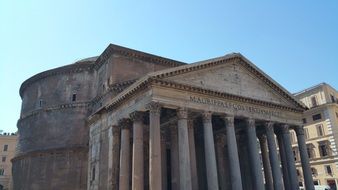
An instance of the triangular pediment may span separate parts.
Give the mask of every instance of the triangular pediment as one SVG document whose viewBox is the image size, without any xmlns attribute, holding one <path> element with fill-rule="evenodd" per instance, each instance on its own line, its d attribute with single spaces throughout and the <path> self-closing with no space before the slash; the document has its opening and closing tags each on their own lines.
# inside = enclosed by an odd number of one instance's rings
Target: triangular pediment
<svg viewBox="0 0 338 190">
<path fill-rule="evenodd" d="M 156 76 L 164 80 L 182 84 L 234 95 L 257 100 L 263 101 L 295 108 L 304 108 L 292 96 L 284 89 L 264 73 L 251 63 L 242 64 L 244 60 L 235 59 L 230 61 L 220 61 L 223 59 L 219 58 L 215 60 L 209 60 L 184 66 L 180 67 L 174 68 L 160 73 L 156 73 Z M 213 62 L 220 63 L 218 64 L 209 64 Z"/>
</svg>

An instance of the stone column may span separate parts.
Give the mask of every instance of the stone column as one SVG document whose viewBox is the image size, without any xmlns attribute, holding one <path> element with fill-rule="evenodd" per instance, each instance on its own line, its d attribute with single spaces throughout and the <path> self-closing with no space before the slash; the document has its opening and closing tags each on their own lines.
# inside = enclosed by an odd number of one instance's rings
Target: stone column
<svg viewBox="0 0 338 190">
<path fill-rule="evenodd" d="M 288 167 L 287 162 L 286 154 L 283 142 L 282 136 L 279 134 L 277 134 L 277 138 L 279 147 L 279 150 L 281 162 L 283 174 L 282 177 L 283 177 L 283 181 L 285 189 L 292 189 L 290 182 L 289 175 Z"/>
<path fill-rule="evenodd" d="M 196 157 L 195 144 L 194 129 L 194 125 L 193 120 L 194 119 L 190 118 L 188 120 L 188 124 L 189 142 L 190 158 L 191 170 L 192 188 L 194 190 L 198 190 L 198 177 L 197 172 Z"/>
<path fill-rule="evenodd" d="M 206 164 L 207 176 L 207 180 L 208 190 L 217 190 L 219 189 L 218 184 L 217 170 L 215 150 L 213 134 L 212 119 L 212 113 L 210 112 L 207 112 L 203 113 L 203 122 L 204 140 L 205 160 Z"/>
<path fill-rule="evenodd" d="M 265 183 L 266 190 L 274 190 L 273 185 L 273 180 L 271 168 L 270 163 L 269 155 L 268 150 L 267 139 L 265 135 L 260 135 L 259 138 L 260 145 L 261 149 L 262 159 L 264 171 Z"/>
<path fill-rule="evenodd" d="M 226 130 L 226 137 L 228 148 L 229 163 L 230 173 L 231 185 L 231 189 L 238 190 L 242 190 L 242 181 L 241 176 L 239 159 L 238 152 L 234 122 L 234 117 L 232 116 L 225 116 Z"/>
<path fill-rule="evenodd" d="M 170 139 L 171 145 L 170 143 L 171 169 L 171 188 L 174 190 L 179 190 L 179 167 L 178 148 L 178 137 L 177 132 L 178 132 L 176 123 L 174 123 L 170 125 Z"/>
<path fill-rule="evenodd" d="M 225 142 L 226 138 L 224 134 L 218 134 L 216 137 L 216 156 L 218 172 L 218 177 L 220 188 L 220 190 L 225 190 L 227 189 L 227 185 L 226 181 L 228 178 L 226 168 L 224 148 L 225 148 Z"/>
<path fill-rule="evenodd" d="M 120 163 L 120 169 L 119 186 L 119 190 L 129 190 L 130 178 L 130 130 L 132 123 L 130 119 L 125 118 L 120 120 L 119 124 L 121 127 L 121 144 Z"/>
<path fill-rule="evenodd" d="M 307 150 L 304 134 L 304 130 L 303 126 L 297 126 L 295 129 L 297 136 L 297 138 L 299 149 L 301 160 L 304 178 L 305 184 L 305 188 L 308 190 L 314 190 L 314 186 L 311 169 L 310 168 L 309 160 Z"/>
<path fill-rule="evenodd" d="M 273 178 L 273 182 L 274 190 L 282 190 L 283 188 L 282 174 L 281 171 L 280 164 L 277 152 L 277 149 L 275 141 L 274 130 L 274 123 L 270 122 L 267 122 L 265 125 L 266 136 L 268 144 L 269 150 L 269 155 L 272 173 Z"/>
<path fill-rule="evenodd" d="M 180 190 L 192 190 L 191 171 L 190 158 L 189 143 L 189 139 L 187 121 L 187 110 L 185 109 L 179 109 L 177 110 L 178 122 L 178 140 L 179 148 L 178 146 L 179 152 L 179 163 L 180 183 Z"/>
<path fill-rule="evenodd" d="M 161 155 L 162 161 L 161 159 L 162 169 L 162 190 L 167 190 L 167 157 L 166 140 L 165 131 L 162 131 L 161 134 Z"/>
<path fill-rule="evenodd" d="M 132 190 L 143 190 L 144 188 L 144 161 L 143 134 L 143 113 L 141 112 L 135 111 L 137 112 L 133 112 L 130 116 L 132 118 L 133 122 L 133 154 L 132 167 Z"/>
<path fill-rule="evenodd" d="M 246 120 L 247 128 L 246 128 L 248 144 L 247 144 L 249 152 L 249 155 L 251 167 L 251 173 L 253 177 L 253 181 L 254 189 L 265 189 L 264 186 L 262 173 L 262 169 L 259 152 L 258 153 L 257 140 L 256 131 L 255 120 L 251 118 L 247 119 Z"/>
<path fill-rule="evenodd" d="M 150 122 L 149 129 L 149 182 L 150 190 L 162 190 L 162 182 L 161 155 L 161 143 L 160 122 L 160 114 L 161 108 L 159 104 L 160 103 L 152 102 L 146 106 L 149 110 L 149 124 Z"/>
<path fill-rule="evenodd" d="M 287 163 L 288 172 L 290 185 L 292 189 L 299 189 L 298 177 L 297 174 L 294 159 L 294 155 L 292 149 L 291 143 L 289 130 L 289 126 L 288 125 L 285 125 L 281 126 L 281 132 L 282 140 L 284 147 L 285 154 Z"/>
<path fill-rule="evenodd" d="M 108 176 L 108 188 L 114 190 L 118 190 L 119 171 L 120 151 L 120 131 L 118 126 L 114 125 L 113 126 L 109 128 L 109 137 L 108 164 L 109 171 Z"/>
</svg>

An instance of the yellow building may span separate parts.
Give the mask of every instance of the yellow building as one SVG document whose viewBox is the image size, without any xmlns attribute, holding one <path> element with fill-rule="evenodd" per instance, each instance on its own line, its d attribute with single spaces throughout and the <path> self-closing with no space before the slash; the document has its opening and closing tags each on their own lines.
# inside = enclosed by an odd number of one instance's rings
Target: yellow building
<svg viewBox="0 0 338 190">
<path fill-rule="evenodd" d="M 11 160 L 14 156 L 15 152 L 17 137 L 17 135 L 13 133 L 1 133 L 0 136 L 0 190 L 2 190 L 11 189 L 12 173 L 12 167 Z"/>
<path fill-rule="evenodd" d="M 320 84 L 295 94 L 296 97 L 309 108 L 304 114 L 303 118 L 307 147 L 313 177 L 315 185 L 329 185 L 333 190 L 337 189 L 338 177 L 338 156 L 337 152 L 338 134 L 338 92 L 329 85 L 325 83 Z M 298 147 L 296 140 L 296 134 L 293 132 L 291 136 L 293 144 L 293 149 L 295 156 L 297 171 L 300 183 L 303 184 L 303 178 Z"/>
</svg>

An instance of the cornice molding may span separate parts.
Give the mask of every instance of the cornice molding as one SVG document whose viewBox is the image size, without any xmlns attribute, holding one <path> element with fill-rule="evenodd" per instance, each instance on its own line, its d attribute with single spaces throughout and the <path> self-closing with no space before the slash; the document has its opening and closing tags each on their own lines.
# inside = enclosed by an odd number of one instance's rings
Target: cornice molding
<svg viewBox="0 0 338 190">
<path fill-rule="evenodd" d="M 150 87 L 153 85 L 157 85 L 169 88 L 177 89 L 206 95 L 209 95 L 220 98 L 224 98 L 228 100 L 239 101 L 244 103 L 248 103 L 262 106 L 284 110 L 298 113 L 302 113 L 303 110 L 290 107 L 274 103 L 264 101 L 240 96 L 212 90 L 202 88 L 194 86 L 178 83 L 170 81 L 149 78 L 143 81 L 135 87 L 130 89 L 126 89 L 126 92 L 115 97 L 111 103 L 105 107 L 109 111 L 110 111 L 117 107 L 121 104 L 127 99 L 132 96 L 136 93 L 140 91 Z"/>
<path fill-rule="evenodd" d="M 135 58 L 142 61 L 159 64 L 168 66 L 172 67 L 175 67 L 186 64 L 182 62 L 166 58 L 151 54 L 131 49 L 116 45 L 110 44 L 98 58 L 94 64 L 94 68 L 97 70 L 109 59 L 111 55 L 115 54 L 131 58 Z"/>
<path fill-rule="evenodd" d="M 23 95 L 23 93 L 25 89 L 35 82 L 42 79 L 52 76 L 60 75 L 65 74 L 73 73 L 77 73 L 86 71 L 90 71 L 93 66 L 93 64 L 91 63 L 83 63 L 79 64 L 72 64 L 49 70 L 39 73 L 31 77 L 22 83 L 22 84 L 19 91 L 21 98 Z"/>
</svg>

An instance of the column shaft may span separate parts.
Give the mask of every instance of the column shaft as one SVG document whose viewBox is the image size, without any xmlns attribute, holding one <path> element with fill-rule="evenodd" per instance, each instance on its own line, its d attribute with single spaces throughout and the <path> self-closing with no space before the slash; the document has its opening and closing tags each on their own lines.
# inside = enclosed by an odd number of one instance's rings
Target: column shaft
<svg viewBox="0 0 338 190">
<path fill-rule="evenodd" d="M 297 174 L 294 160 L 294 156 L 291 145 L 290 135 L 289 131 L 289 127 L 288 125 L 284 125 L 283 127 L 282 125 L 282 132 L 281 132 L 283 144 L 284 146 L 285 154 L 287 162 L 288 172 L 290 184 L 293 190 L 294 189 L 299 189 L 298 177 Z"/>
<path fill-rule="evenodd" d="M 229 176 L 227 176 L 226 166 L 225 159 L 225 152 L 224 154 L 225 146 L 225 138 L 226 138 L 224 134 L 220 134 L 216 136 L 216 156 L 218 172 L 219 188 L 221 190 L 226 190 L 227 188 L 227 180 Z"/>
<path fill-rule="evenodd" d="M 279 150 L 281 162 L 283 174 L 283 180 L 285 189 L 292 189 L 289 177 L 289 173 L 288 168 L 286 154 L 282 137 L 281 135 L 277 135 L 278 144 L 279 146 Z"/>
<path fill-rule="evenodd" d="M 260 158 L 257 145 L 257 140 L 256 131 L 255 120 L 251 119 L 248 119 L 246 120 L 247 124 L 247 135 L 249 155 L 251 167 L 251 173 L 253 177 L 253 181 L 254 189 L 265 189 L 264 186 L 262 172 L 262 168 L 260 160 Z"/>
<path fill-rule="evenodd" d="M 264 170 L 264 174 L 265 180 L 266 185 L 265 185 L 267 190 L 274 190 L 273 183 L 272 171 L 271 169 L 269 155 L 268 151 L 268 147 L 265 135 L 261 135 L 259 139 L 260 143 L 262 158 L 263 166 Z"/>
<path fill-rule="evenodd" d="M 149 182 L 150 190 L 162 190 L 162 179 L 161 158 L 161 143 L 160 122 L 160 105 L 157 103 L 153 102 L 148 105 L 149 111 L 149 124 L 150 122 L 149 129 Z"/>
<path fill-rule="evenodd" d="M 120 124 L 122 128 L 121 133 L 121 144 L 120 163 L 120 169 L 119 186 L 119 190 L 129 190 L 130 180 L 130 133 L 130 129 L 131 121 L 127 119 L 124 119 L 120 121 Z"/>
<path fill-rule="evenodd" d="M 118 128 L 118 126 L 112 126 L 109 130 L 109 140 L 108 163 L 109 172 L 108 175 L 108 188 L 114 190 L 118 190 L 119 171 L 120 153 L 120 131 Z"/>
<path fill-rule="evenodd" d="M 238 190 L 242 190 L 242 182 L 240 168 L 238 152 L 236 137 L 234 122 L 234 117 L 232 116 L 227 116 L 225 117 L 226 127 L 226 137 L 228 148 L 227 147 L 229 159 L 230 176 L 231 180 L 231 189 Z"/>
<path fill-rule="evenodd" d="M 213 134 L 212 119 L 212 114 L 209 112 L 207 112 L 203 114 L 203 120 L 204 140 L 205 158 L 207 174 L 207 178 L 208 190 L 217 190 L 219 189 L 218 182 L 217 170 L 215 150 Z"/>
<path fill-rule="evenodd" d="M 278 157 L 276 144 L 275 141 L 274 130 L 272 121 L 268 123 L 266 123 L 265 128 L 266 134 L 269 150 L 269 155 L 272 172 L 273 178 L 273 182 L 274 190 L 281 190 L 283 189 L 282 172 L 281 174 L 280 163 Z"/>
<path fill-rule="evenodd" d="M 141 112 L 134 112 L 130 115 L 133 120 L 133 147 L 132 174 L 132 190 L 143 190 L 144 188 L 144 152 L 143 141 L 143 116 Z"/>
<path fill-rule="evenodd" d="M 164 132 L 161 135 L 161 154 L 162 162 L 161 160 L 162 166 L 162 190 L 167 190 L 167 154 L 166 150 L 167 152 L 166 145 L 166 140 Z"/>
<path fill-rule="evenodd" d="M 190 161 L 189 140 L 188 130 L 187 117 L 187 111 L 183 109 L 179 109 L 177 113 L 178 117 L 178 139 L 179 145 L 178 150 L 179 148 L 179 163 L 180 183 L 180 190 L 192 190 L 191 169 Z"/>
<path fill-rule="evenodd" d="M 308 190 L 314 190 L 314 186 L 311 169 L 310 168 L 309 160 L 307 150 L 304 134 L 304 131 L 303 126 L 297 126 L 296 129 L 297 138 L 300 154 L 303 172 L 305 184 L 305 188 Z"/>
<path fill-rule="evenodd" d="M 189 142 L 190 157 L 191 169 L 192 188 L 194 190 L 198 190 L 198 177 L 197 172 L 196 157 L 195 144 L 194 129 L 193 120 L 191 119 L 189 119 L 188 124 Z"/>
<path fill-rule="evenodd" d="M 174 125 L 173 126 L 172 124 L 170 133 L 171 137 L 170 140 L 171 144 L 170 146 L 171 168 L 171 186 L 173 190 L 179 190 L 179 167 L 178 148 L 178 139 L 177 128 L 176 124 Z"/>
</svg>

